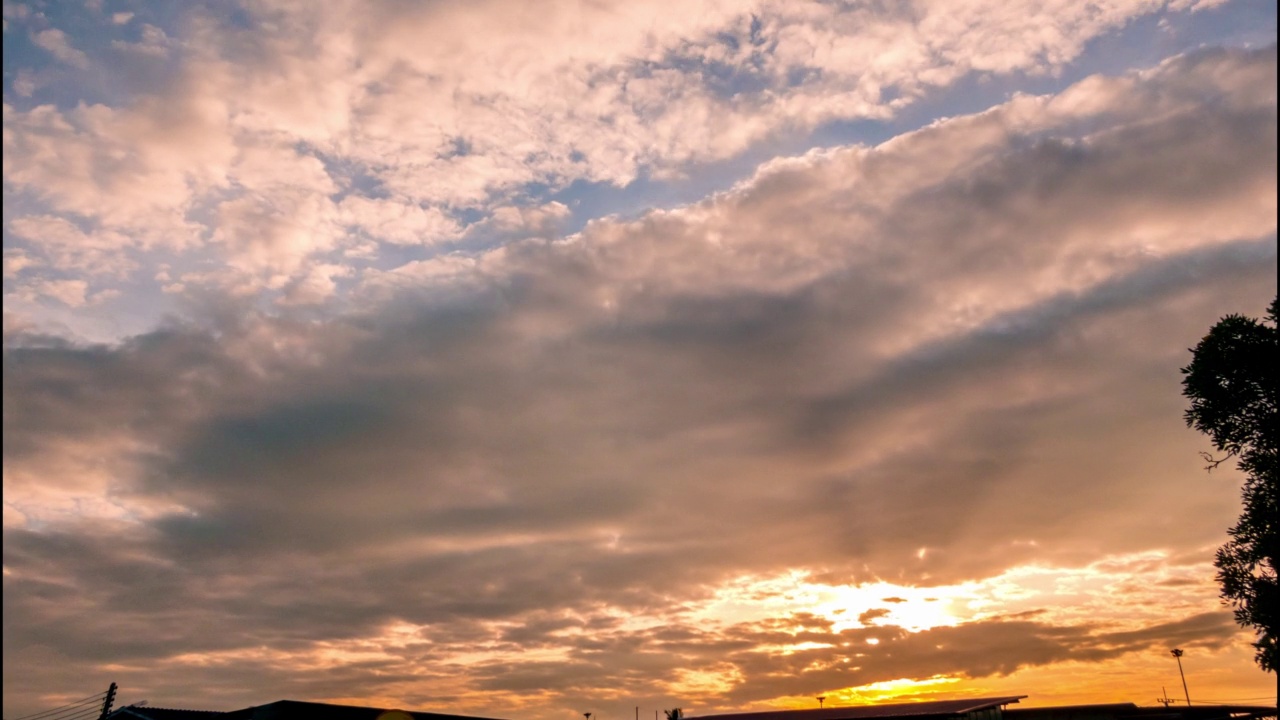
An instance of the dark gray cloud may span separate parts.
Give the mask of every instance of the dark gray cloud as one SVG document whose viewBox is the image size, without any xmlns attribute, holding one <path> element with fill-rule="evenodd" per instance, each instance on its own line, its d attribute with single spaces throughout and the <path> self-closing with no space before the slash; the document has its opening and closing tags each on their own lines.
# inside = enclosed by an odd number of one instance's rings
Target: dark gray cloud
<svg viewBox="0 0 1280 720">
<path fill-rule="evenodd" d="M 371 310 L 321 322 L 255 316 L 208 326 L 178 324 L 110 348 L 19 342 L 5 351 L 5 681 L 32 695 L 114 678 L 154 694 L 158 705 L 193 702 L 166 689 L 202 687 L 213 706 L 330 694 L 335 684 L 448 704 L 476 689 L 563 707 L 603 697 L 624 707 L 626 691 L 662 703 L 690 671 L 734 678 L 708 701 L 724 705 L 905 677 L 998 675 L 1065 660 L 1103 660 L 1165 641 L 1219 648 L 1234 632 L 1223 613 L 1125 630 L 1029 615 L 912 632 L 893 626 L 837 630 L 821 616 L 708 629 L 687 618 L 728 579 L 806 568 L 831 582 L 885 581 L 928 586 L 988 578 L 1029 561 L 1082 567 L 1109 555 L 1158 550 L 1195 557 L 1218 539 L 1235 511 L 1234 489 L 1202 476 L 1196 437 L 1182 426 L 1178 371 L 1188 348 L 1223 313 L 1260 311 L 1275 292 L 1276 104 L 1242 86 L 1276 70 L 1275 48 L 1189 57 L 1129 82 L 1168 111 L 1155 118 L 1104 96 L 1089 136 L 1066 132 L 1083 118 L 1028 99 L 901 137 L 878 149 L 848 148 L 770 165 L 747 186 L 684 210 L 595 224 L 570 242 L 527 241 L 494 254 L 450 293 L 403 293 Z M 329 646 L 349 648 L 403 622 L 417 627 L 405 645 L 290 671 Z M 761 647 L 808 642 L 829 645 L 782 654 Z M 623 617 L 666 620 L 666 627 L 626 627 Z M 190 653 L 226 658 L 201 665 L 175 660 Z M 66 508 L 89 495 L 99 506 Z"/>
</svg>

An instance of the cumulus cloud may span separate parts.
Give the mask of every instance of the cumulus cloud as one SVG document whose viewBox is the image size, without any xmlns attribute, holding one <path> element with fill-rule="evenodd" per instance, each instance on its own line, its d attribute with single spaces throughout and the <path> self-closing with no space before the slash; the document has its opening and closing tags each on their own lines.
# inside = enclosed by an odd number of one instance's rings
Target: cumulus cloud
<svg viewBox="0 0 1280 720">
<path fill-rule="evenodd" d="M 169 53 L 170 39 L 162 29 L 150 24 L 142 24 L 140 41 L 130 42 L 117 40 L 112 42 L 112 47 L 119 50 L 159 58 L 165 58 Z M 115 13 L 112 17 L 115 24 L 119 25 L 127 23 L 132 18 L 132 13 Z"/>
<path fill-rule="evenodd" d="M 1225 311 L 1258 312 L 1275 293 L 1276 114 L 1275 110 L 1274 49 L 1201 52 L 1124 79 L 1095 79 L 1052 97 L 1023 97 L 871 146 L 840 147 L 767 163 L 735 189 L 676 210 L 597 220 L 569 239 L 534 237 L 473 257 L 447 255 L 362 277 L 368 303 L 336 317 L 250 313 L 248 302 L 213 309 L 206 324 L 178 322 L 111 347 L 36 341 L 27 334 L 5 351 L 5 540 L 6 680 L 36 692 L 113 673 L 163 699 L 166 686 L 267 687 L 314 697 L 334 682 L 458 709 L 562 707 L 593 696 L 630 709 L 625 685 L 654 700 L 694 694 L 706 705 L 729 707 L 798 692 L 933 675 L 980 678 L 1073 660 L 1108 661 L 1171 639 L 1220 653 L 1234 633 L 1228 617 L 1187 600 L 1184 620 L 1159 619 L 1143 594 L 1109 626 L 1066 611 L 966 618 L 912 633 L 905 620 L 842 628 L 820 616 L 698 623 L 696 609 L 737 578 L 806 571 L 835 586 L 877 582 L 934 589 L 988 581 L 1034 563 L 1106 576 L 1100 558 L 1159 550 L 1158 559 L 1116 562 L 1125 575 L 1185 581 L 1237 508 L 1231 484 L 1206 481 L 1181 414 L 1177 372 L 1190 345 Z M 387 213 L 417 219 L 405 241 L 450 227 L 407 193 L 380 202 L 350 200 L 318 156 L 265 139 L 224 157 L 232 198 L 221 203 L 218 242 L 300 307 L 325 301 L 348 270 L 306 259 L 342 248 L 344 222 L 373 233 Z M 496 212 L 494 221 L 529 229 L 564 213 L 553 205 L 542 213 Z M 883 593 L 849 615 L 905 612 L 907 598 Z M 27 234 L 52 248 L 74 231 L 51 221 Z M 1038 590 L 1034 577 L 1017 586 L 1048 603 L 1080 578 Z M 66 121 L 48 108 L 38 128 Z M 97 197 L 91 188 L 49 202 Z M 33 666 L 68 668 L 37 677 Z"/>
<path fill-rule="evenodd" d="M 44 215 L 26 215 L 15 219 L 8 225 L 14 235 L 29 241 L 31 248 L 45 256 L 49 263 L 63 271 L 74 271 L 88 275 L 125 275 L 133 266 L 131 260 L 120 255 L 118 251 L 120 247 L 132 244 L 132 240 L 121 233 L 112 230 L 86 232 L 72 223 L 60 217 Z"/>
<path fill-rule="evenodd" d="M 628 184 L 641 177 L 676 178 L 690 165 L 733 158 L 753 148 L 836 121 L 891 117 L 931 93 L 978 75 L 1050 75 L 1077 57 L 1088 42 L 1164 7 L 1153 0 L 1128 0 L 1100 5 L 1058 2 L 1010 13 L 1004 3 L 986 0 L 896 9 L 803 2 L 706 1 L 675 14 L 662 2 L 550 3 L 531 10 L 521 3 L 487 2 L 408 7 L 396 2 L 252 3 L 236 19 L 195 7 L 170 32 L 124 11 L 110 15 L 112 33 L 138 27 L 138 34 L 111 40 L 112 63 L 128 68 L 119 82 L 143 76 L 121 102 L 5 107 L 4 176 L 8 185 L 32 194 L 69 220 L 84 219 L 133 237 L 118 250 L 127 257 L 162 249 L 187 266 L 214 257 L 246 272 L 255 290 L 272 296 L 282 273 L 295 284 L 336 259 L 343 230 L 356 229 L 373 248 L 360 253 L 386 271 L 398 257 L 402 264 L 430 258 L 402 258 L 400 247 L 451 241 L 467 230 L 503 233 L 512 212 L 536 214 L 549 203 L 526 195 L 531 186 L 554 192 L 581 183 Z M 43 28 L 32 39 L 64 63 L 84 72 L 94 63 L 57 28 Z M 272 167 L 279 175 L 267 193 L 253 186 Z M 14 86 L 19 95 L 35 92 L 27 80 Z M 264 152 L 274 159 L 267 168 L 253 159 Z"/>
<path fill-rule="evenodd" d="M 413 202 L 370 198 L 358 195 L 350 195 L 342 200 L 338 208 L 342 218 L 349 226 L 360 230 L 382 241 L 398 245 L 431 245 L 458 238 L 461 231 L 460 224 L 438 207 L 423 207 Z"/>
<path fill-rule="evenodd" d="M 82 280 L 42 280 L 26 285 L 17 295 L 24 299 L 30 300 L 41 296 L 53 298 L 70 307 L 82 307 L 86 302 L 87 283 Z"/>
<path fill-rule="evenodd" d="M 89 59 L 85 53 L 71 46 L 66 34 L 62 30 L 51 28 L 35 33 L 32 38 L 34 43 L 47 51 L 60 61 L 67 64 L 83 70 L 89 68 Z"/>
</svg>

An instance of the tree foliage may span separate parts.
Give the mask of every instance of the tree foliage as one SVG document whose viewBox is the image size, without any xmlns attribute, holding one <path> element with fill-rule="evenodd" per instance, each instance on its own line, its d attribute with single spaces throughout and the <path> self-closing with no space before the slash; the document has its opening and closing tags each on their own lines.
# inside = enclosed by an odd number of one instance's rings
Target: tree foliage
<svg viewBox="0 0 1280 720">
<path fill-rule="evenodd" d="M 1276 672 L 1280 663 L 1280 588 L 1277 581 L 1277 557 L 1280 553 L 1280 480 L 1278 470 L 1277 436 L 1280 431 L 1276 372 L 1280 364 L 1277 297 L 1271 304 L 1265 320 L 1232 314 L 1221 319 L 1192 351 L 1194 360 L 1182 370 L 1184 394 L 1191 403 L 1185 415 L 1188 425 L 1209 436 L 1221 457 L 1206 454 L 1210 470 L 1233 457 L 1246 477 L 1242 491 L 1243 509 L 1237 524 L 1228 531 L 1229 539 L 1216 553 L 1215 564 L 1223 600 L 1233 608 L 1237 623 L 1256 630 L 1256 661 L 1265 670 Z"/>
</svg>

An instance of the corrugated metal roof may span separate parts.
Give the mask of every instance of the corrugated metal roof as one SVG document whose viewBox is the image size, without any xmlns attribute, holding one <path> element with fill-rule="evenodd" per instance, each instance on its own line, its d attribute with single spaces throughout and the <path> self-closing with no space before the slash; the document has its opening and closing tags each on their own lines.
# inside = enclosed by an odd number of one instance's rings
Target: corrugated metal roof
<svg viewBox="0 0 1280 720">
<path fill-rule="evenodd" d="M 111 720 L 374 720 L 388 709 L 380 708 L 285 700 L 226 712 L 128 706 L 117 710 L 109 716 Z M 416 720 L 495 720 L 489 718 L 417 711 L 402 711 Z"/>
<path fill-rule="evenodd" d="M 252 720 L 376 720 L 377 716 L 389 709 L 286 700 L 246 709 L 238 712 L 251 713 Z M 401 710 L 416 720 L 494 720 L 487 718 L 441 713 Z"/>
<path fill-rule="evenodd" d="M 876 718 L 898 718 L 932 716 L 951 716 L 1016 703 L 1027 695 L 906 703 L 885 704 L 740 713 L 697 716 L 689 716 L 689 720 L 791 720 L 870 720 Z"/>
<path fill-rule="evenodd" d="M 112 720 L 222 720 L 228 713 L 217 711 L 208 711 L 137 706 L 126 706 L 116 710 L 108 717 Z"/>
<path fill-rule="evenodd" d="M 1195 706 L 1141 707 L 1130 703 L 1120 704 L 1057 706 L 1034 708 L 1012 708 L 1005 712 L 1005 720 L 1231 720 L 1247 720 L 1251 718 L 1276 717 L 1276 706 L 1215 705 L 1205 704 Z"/>
</svg>

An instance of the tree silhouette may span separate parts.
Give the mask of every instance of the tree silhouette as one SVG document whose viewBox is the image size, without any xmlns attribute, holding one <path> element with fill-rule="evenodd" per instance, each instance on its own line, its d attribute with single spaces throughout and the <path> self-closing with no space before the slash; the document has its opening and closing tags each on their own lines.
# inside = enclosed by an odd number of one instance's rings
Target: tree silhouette
<svg viewBox="0 0 1280 720">
<path fill-rule="evenodd" d="M 1233 457 L 1246 477 L 1242 491 L 1243 509 L 1237 524 L 1228 531 L 1230 538 L 1217 552 L 1215 562 L 1222 600 L 1233 607 L 1236 622 L 1257 632 L 1255 659 L 1262 669 L 1277 674 L 1277 692 L 1280 696 L 1280 657 L 1277 646 L 1280 635 L 1280 588 L 1277 583 L 1277 557 L 1280 553 L 1280 487 L 1277 440 L 1280 429 L 1276 369 L 1280 364 L 1277 298 L 1272 301 L 1265 321 L 1234 314 L 1221 318 L 1193 350 L 1193 361 L 1183 369 L 1183 393 L 1191 402 L 1185 416 L 1188 425 L 1210 437 L 1221 458 L 1204 453 L 1210 471 Z"/>
</svg>

